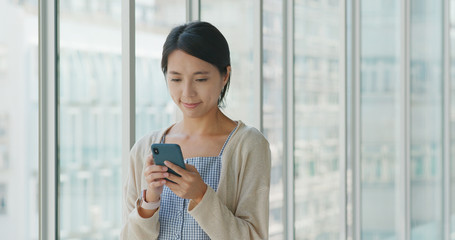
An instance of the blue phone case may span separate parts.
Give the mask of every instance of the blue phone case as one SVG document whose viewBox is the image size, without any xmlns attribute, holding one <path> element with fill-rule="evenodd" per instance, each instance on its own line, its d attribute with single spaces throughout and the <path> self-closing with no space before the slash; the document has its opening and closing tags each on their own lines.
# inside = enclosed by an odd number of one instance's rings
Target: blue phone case
<svg viewBox="0 0 455 240">
<path fill-rule="evenodd" d="M 151 147 L 152 152 L 155 164 L 158 165 L 165 166 L 164 161 L 169 161 L 179 166 L 185 170 L 185 166 L 180 146 L 177 144 L 152 144 Z M 168 168 L 168 172 L 178 176 L 182 177 L 174 171 L 172 169 Z"/>
</svg>

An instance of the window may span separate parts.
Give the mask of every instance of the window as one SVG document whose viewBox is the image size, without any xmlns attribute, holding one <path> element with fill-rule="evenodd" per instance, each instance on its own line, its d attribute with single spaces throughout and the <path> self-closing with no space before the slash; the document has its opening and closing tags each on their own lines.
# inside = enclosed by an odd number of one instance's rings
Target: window
<svg viewBox="0 0 455 240">
<path fill-rule="evenodd" d="M 283 122 L 283 85 L 284 79 L 282 57 L 283 59 L 283 48 L 276 46 L 282 46 L 283 42 L 282 17 L 282 4 L 280 1 L 266 0 L 263 4 L 263 55 L 269 58 L 263 58 L 263 119 L 263 130 L 264 136 L 269 140 L 272 156 L 271 183 L 269 229 L 269 239 L 284 239 L 284 222 L 283 215 L 284 207 L 283 174 L 283 166 L 285 162 L 283 158 L 283 152 L 284 148 L 283 141 L 283 133 L 284 129 Z"/>
<path fill-rule="evenodd" d="M 410 98 L 411 104 L 411 166 L 416 166 L 418 174 L 411 174 L 411 196 L 422 196 L 420 197 L 411 197 L 411 239 L 440 239 L 444 236 L 442 230 L 443 218 L 442 193 L 443 186 L 442 182 L 443 178 L 442 135 L 443 137 L 442 125 L 443 113 L 441 112 L 443 104 L 442 92 L 443 76 L 442 36 L 442 7 L 443 1 L 434 1 L 430 3 L 426 1 L 411 0 L 411 43 L 410 47 L 411 53 L 411 94 Z M 431 46 L 431 48 L 423 48 L 420 46 Z M 416 67 L 422 71 L 413 71 Z M 432 174 L 432 165 L 435 170 Z M 430 209 L 424 206 L 433 206 Z"/>
<path fill-rule="evenodd" d="M 257 47 L 257 39 L 254 35 L 256 27 L 254 24 L 258 22 L 255 17 L 255 9 L 254 1 L 228 0 L 213 1 L 207 0 L 201 0 L 201 20 L 213 23 L 224 35 L 230 47 L 232 71 L 230 89 L 226 96 L 226 107 L 224 111 L 234 120 L 240 119 L 247 124 L 260 128 L 259 89 L 259 63 L 258 53 L 262 50 Z"/>
<path fill-rule="evenodd" d="M 399 171 L 398 167 L 403 160 L 399 158 L 401 149 L 394 147 L 399 144 L 400 102 L 399 96 L 402 91 L 399 84 L 390 87 L 390 91 L 384 92 L 382 86 L 392 82 L 400 82 L 400 57 L 399 46 L 400 42 L 395 40 L 400 36 L 400 1 L 388 1 L 388 6 L 384 8 L 378 6 L 381 2 L 370 0 L 362 0 L 361 5 L 361 54 L 361 71 L 365 71 L 360 80 L 362 87 L 360 94 L 361 118 L 361 140 L 362 202 L 361 208 L 362 216 L 362 227 L 361 231 L 362 239 L 374 239 L 397 238 L 399 232 L 396 215 L 399 211 L 401 205 L 400 197 L 397 193 L 399 180 L 395 176 Z M 388 75 L 390 79 L 379 77 L 387 74 L 389 68 L 393 74 Z M 388 58 L 392 60 L 387 62 Z"/>
<path fill-rule="evenodd" d="M 12 1 L 0 0 L 0 233 L 2 239 L 38 239 L 38 165 L 38 148 L 39 144 L 38 131 L 38 17 L 38 0 L 20 1 Z"/>
<path fill-rule="evenodd" d="M 121 44 L 120 1 L 92 1 L 60 0 L 59 19 L 60 30 L 60 71 L 58 80 L 60 89 L 59 102 L 59 140 L 60 185 L 59 199 L 60 205 L 59 218 L 60 224 L 59 234 L 61 239 L 112 239 L 118 237 L 121 225 L 121 120 L 121 112 L 120 108 L 121 98 Z"/>
<path fill-rule="evenodd" d="M 340 98 L 335 99 L 336 96 L 341 96 L 343 77 L 340 71 L 343 67 L 341 37 L 342 30 L 332 33 L 330 39 L 321 33 L 330 32 L 334 29 L 343 29 L 340 13 L 341 4 L 324 4 L 318 1 L 295 1 L 294 31 L 295 59 L 307 59 L 295 63 L 295 86 L 294 90 L 295 122 L 295 158 L 294 167 L 296 172 L 294 177 L 295 193 L 294 205 L 299 206 L 306 203 L 309 211 L 296 211 L 294 226 L 296 239 L 339 239 L 341 228 L 336 227 L 340 224 L 341 215 L 340 202 L 341 173 L 340 162 L 345 160 L 340 159 L 340 150 L 343 145 L 338 134 L 333 134 L 334 131 L 339 132 L 344 128 L 341 123 L 342 115 L 340 108 Z M 338 149 L 332 152 L 325 152 L 327 148 Z M 324 208 L 320 205 L 325 198 Z"/>
<path fill-rule="evenodd" d="M 167 127 L 177 118 L 177 109 L 169 95 L 167 88 L 166 81 L 161 69 L 161 59 L 162 47 L 166 37 L 173 27 L 185 22 L 186 18 L 186 6 L 184 1 L 176 0 L 171 1 L 136 1 L 136 139 L 140 138 L 149 132 Z"/>
<path fill-rule="evenodd" d="M 171 28 L 188 20 L 187 8 L 199 4 L 200 19 L 211 22 L 223 32 L 231 48 L 232 71 L 231 88 L 227 95 L 225 112 L 229 117 L 260 129 L 269 141 L 272 154 L 269 230 L 270 239 L 401 239 L 408 234 L 410 239 L 443 239 L 448 230 L 449 238 L 455 236 L 455 164 L 449 163 L 455 156 L 455 47 L 444 49 L 443 37 L 448 36 L 452 46 L 455 42 L 455 0 L 410 0 L 409 5 L 393 0 L 299 0 L 291 1 L 269 0 L 221 0 L 217 1 L 135 0 L 135 8 L 136 140 L 153 130 L 161 129 L 178 120 L 178 111 L 169 96 L 160 64 L 162 45 Z M 121 152 L 122 104 L 129 101 L 121 98 L 122 57 L 121 20 L 123 0 L 59 0 L 50 13 L 57 13 L 57 29 L 48 29 L 58 35 L 57 67 L 58 75 L 57 117 L 58 187 L 49 186 L 51 192 L 58 192 L 58 230 L 59 239 L 118 239 L 121 226 L 122 162 Z M 46 1 L 30 0 L 0 0 L 0 235 L 7 239 L 38 239 L 39 230 L 38 178 L 44 172 L 39 172 L 39 138 L 39 110 L 50 106 L 39 106 L 39 42 L 39 4 Z M 450 58 L 450 79 L 444 79 L 446 53 Z M 449 1 L 449 26 L 444 25 L 444 8 Z M 444 129 L 448 120 L 451 129 Z"/>
</svg>

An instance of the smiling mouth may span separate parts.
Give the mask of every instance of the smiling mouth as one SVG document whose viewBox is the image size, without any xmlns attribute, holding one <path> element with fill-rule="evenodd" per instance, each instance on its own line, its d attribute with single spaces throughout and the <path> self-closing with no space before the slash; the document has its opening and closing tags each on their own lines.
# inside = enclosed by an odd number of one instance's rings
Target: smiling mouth
<svg viewBox="0 0 455 240">
<path fill-rule="evenodd" d="M 182 101 L 182 105 L 187 108 L 193 109 L 197 107 L 200 103 L 190 103 L 192 104 L 188 103 L 183 103 Z"/>
</svg>

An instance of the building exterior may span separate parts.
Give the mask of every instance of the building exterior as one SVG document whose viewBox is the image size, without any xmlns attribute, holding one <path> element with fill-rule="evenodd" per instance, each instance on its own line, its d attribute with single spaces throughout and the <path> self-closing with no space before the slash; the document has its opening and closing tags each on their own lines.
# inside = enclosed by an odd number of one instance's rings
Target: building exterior
<svg viewBox="0 0 455 240">
<path fill-rule="evenodd" d="M 444 239 L 445 213 L 453 220 L 448 232 L 455 235 L 455 207 L 447 209 L 446 198 L 455 206 L 455 168 L 450 169 L 452 188 L 448 194 L 444 185 L 444 158 L 454 156 L 455 150 L 455 73 L 455 55 L 452 49 L 450 113 L 444 105 L 444 48 L 442 44 L 444 30 L 440 14 L 443 10 L 443 1 L 411 1 L 409 61 L 409 126 L 403 126 L 403 73 L 401 41 L 402 31 L 401 1 L 361 0 L 359 39 L 359 98 L 352 102 L 354 74 L 350 69 L 354 61 L 351 35 L 356 21 L 348 17 L 346 29 L 341 20 L 353 1 L 328 0 L 295 0 L 293 8 L 293 101 L 288 103 L 286 54 L 285 6 L 282 1 L 264 0 L 260 11 L 258 1 L 201 1 L 201 19 L 214 23 L 226 36 L 231 48 L 233 73 L 231 89 L 227 97 L 226 113 L 234 119 L 240 119 L 260 129 L 269 140 L 272 153 L 270 208 L 270 239 L 284 239 L 290 235 L 287 224 L 292 224 L 294 239 L 341 239 L 345 228 L 347 239 L 356 239 L 355 228 L 360 227 L 360 239 L 401 239 L 403 228 L 403 205 L 410 202 L 410 239 Z M 58 87 L 59 133 L 58 137 L 59 179 L 58 195 L 59 235 L 61 239 L 118 239 L 121 225 L 122 166 L 121 151 L 121 68 L 121 0 L 102 0 L 94 1 L 60 0 L 59 5 L 59 44 Z M 38 112 L 38 0 L 0 0 L 0 235 L 6 239 L 38 239 L 39 224 L 38 185 Z M 136 0 L 136 139 L 154 130 L 160 129 L 179 119 L 178 112 L 168 95 L 160 65 L 162 44 L 171 27 L 186 21 L 186 0 Z M 410 131 L 409 173 L 410 200 L 403 199 L 403 127 Z M 294 219 L 289 223 L 286 215 L 287 199 L 287 159 L 293 160 L 293 201 Z M 359 129 L 359 160 L 351 159 L 349 133 L 353 129 Z M 287 143 L 288 109 L 293 111 L 293 153 L 289 156 Z M 449 156 L 444 156 L 444 139 L 448 133 L 450 145 Z M 352 180 L 356 170 L 355 164 L 360 164 L 360 179 Z M 444 118 L 447 114 L 452 130 L 445 131 Z M 360 191 L 360 203 L 351 198 Z M 360 220 L 353 213 L 353 209 L 361 211 Z M 358 103 L 360 113 L 350 108 Z M 262 35 L 261 46 L 257 34 L 259 28 Z M 354 116 L 361 120 L 350 126 Z M 455 15 L 451 9 L 451 22 L 455 22 Z M 451 43 L 455 43 L 451 24 Z M 262 14 L 262 22 L 258 21 L 258 14 Z M 12 226 L 21 226 L 18 232 Z"/>
</svg>

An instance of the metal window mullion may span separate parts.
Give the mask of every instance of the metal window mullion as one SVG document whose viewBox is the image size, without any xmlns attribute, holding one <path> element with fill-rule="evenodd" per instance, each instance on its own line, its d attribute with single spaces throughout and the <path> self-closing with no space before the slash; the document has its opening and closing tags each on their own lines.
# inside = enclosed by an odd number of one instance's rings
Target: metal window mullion
<svg viewBox="0 0 455 240">
<path fill-rule="evenodd" d="M 284 80 L 285 78 L 283 89 L 284 119 L 283 123 L 284 127 L 284 161 L 283 167 L 284 171 L 284 210 L 284 239 L 294 239 L 294 219 L 295 221 L 294 212 L 294 141 L 295 143 L 294 134 L 294 69 L 294 0 L 285 0 L 283 4 L 283 70 Z"/>
<path fill-rule="evenodd" d="M 135 0 L 122 0 L 122 98 L 121 102 L 122 110 L 122 171 L 123 180 L 127 175 L 129 155 L 130 150 L 135 141 Z"/>
<path fill-rule="evenodd" d="M 197 21 L 201 20 L 201 0 L 186 0 L 186 21 L 189 22 L 193 21 Z"/>
<path fill-rule="evenodd" d="M 400 125 L 401 136 L 400 143 L 402 151 L 401 152 L 400 172 L 401 177 L 400 182 L 400 188 L 402 193 L 401 200 L 401 217 L 399 220 L 400 226 L 399 228 L 401 232 L 399 234 L 400 238 L 405 240 L 410 239 L 410 206 L 411 202 L 410 195 L 410 118 L 410 46 L 410 0 L 403 0 L 401 6 L 401 37 L 400 46 L 401 52 L 400 56 L 401 82 L 401 86 L 400 103 L 402 111 Z"/>
<path fill-rule="evenodd" d="M 58 94 L 57 81 L 57 51 L 58 47 L 57 34 L 57 6 L 56 1 L 39 1 L 39 11 L 38 15 L 39 21 L 39 119 L 39 239 L 44 240 L 53 240 L 58 239 L 58 174 L 57 142 L 58 140 L 57 129 L 57 98 Z"/>
<path fill-rule="evenodd" d="M 354 239 L 359 240 L 361 239 L 361 187 L 361 149 L 361 138 L 360 140 L 361 132 L 361 112 L 360 108 L 361 104 L 360 89 L 361 79 L 360 71 L 361 73 L 361 64 L 360 60 L 361 48 L 360 25 L 361 20 L 360 17 L 360 0 L 353 0 L 353 59 L 354 63 L 353 70 L 353 100 L 353 118 L 353 124 L 352 122 L 354 144 L 353 149 L 353 156 L 354 160 L 352 170 L 353 168 L 353 235 Z"/>
<path fill-rule="evenodd" d="M 258 122 L 260 131 L 263 132 L 264 128 L 263 120 L 264 118 L 263 113 L 264 115 L 263 108 L 263 92 L 264 88 L 263 79 L 263 23 L 263 0 L 254 1 L 255 20 L 256 24 L 254 24 L 254 30 L 257 34 L 254 34 L 254 42 L 254 46 L 256 46 L 254 50 L 255 68 L 258 73 L 256 78 L 256 82 L 259 83 L 254 85 L 258 87 L 256 87 L 254 96 L 258 99 L 258 103 L 257 107 L 256 112 L 258 112 L 257 118 L 258 118 L 256 122 Z"/>
<path fill-rule="evenodd" d="M 348 145 L 346 135 L 347 137 L 347 103 L 346 99 L 347 95 L 347 74 L 347 44 L 346 46 L 347 41 L 346 37 L 347 27 L 347 21 L 346 16 L 347 9 L 346 0 L 342 0 L 340 6 L 344 6 L 340 8 L 340 19 L 343 30 L 342 31 L 340 39 L 342 48 L 341 49 L 339 59 L 340 57 L 340 65 L 341 72 L 338 76 L 342 76 L 341 83 L 339 91 L 340 111 L 340 135 L 339 142 L 342 143 L 342 147 L 340 147 L 339 159 L 340 183 L 341 183 L 340 190 L 340 201 L 339 201 L 341 213 L 340 220 L 340 240 L 346 239 L 348 238 L 347 233 L 347 184 L 348 184 L 347 177 L 347 149 Z"/>
<path fill-rule="evenodd" d="M 443 166 L 444 172 L 444 189 L 443 193 L 444 197 L 443 218 L 444 224 L 443 231 L 445 240 L 450 240 L 450 218 L 452 211 L 451 212 L 450 193 L 451 186 L 450 179 L 451 172 L 450 153 L 450 137 L 451 131 L 450 127 L 451 99 L 450 90 L 451 92 L 450 71 L 450 24 L 450 5 L 449 0 L 444 0 L 443 14 L 444 18 L 443 29 L 443 40 L 444 44 L 443 47 L 444 69 L 444 87 L 443 85 L 444 97 L 443 121 L 444 150 L 443 158 L 444 162 Z"/>
</svg>

